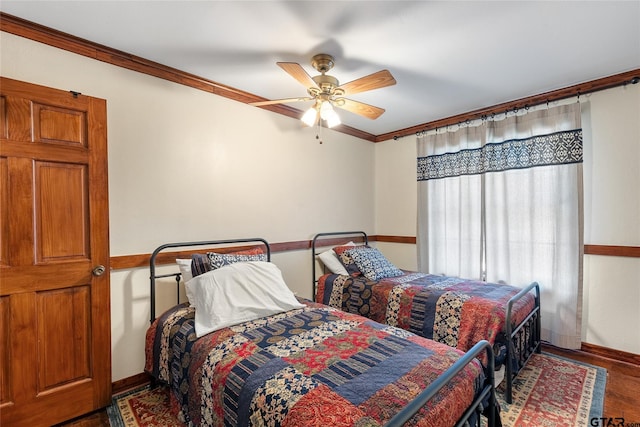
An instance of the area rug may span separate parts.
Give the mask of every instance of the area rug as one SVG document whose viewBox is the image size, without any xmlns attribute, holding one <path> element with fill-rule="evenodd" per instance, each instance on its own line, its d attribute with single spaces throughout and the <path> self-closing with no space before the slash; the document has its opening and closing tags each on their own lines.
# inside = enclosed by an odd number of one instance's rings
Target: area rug
<svg viewBox="0 0 640 427">
<path fill-rule="evenodd" d="M 169 400 L 169 388 L 160 386 L 153 388 L 147 385 L 136 389 L 119 394 L 114 396 L 112 405 L 107 408 L 107 412 L 111 427 L 185 427 L 185 424 L 179 421 L 171 412 Z"/>
<path fill-rule="evenodd" d="M 546 353 L 532 355 L 531 359 L 514 382 L 513 403 L 508 405 L 502 397 L 503 393 L 503 385 L 498 388 L 498 399 L 501 406 L 501 416 L 503 427 L 537 427 L 541 426 L 568 427 L 588 427 L 590 419 L 602 416 L 606 378 L 606 369 L 574 361 Z M 168 390 L 164 387 L 150 388 L 147 386 L 114 396 L 113 403 L 107 410 L 111 427 L 183 427 L 186 426 L 173 416 L 170 411 Z"/>
<path fill-rule="evenodd" d="M 504 383 L 497 388 L 501 411 L 502 426 L 524 427 L 553 426 L 579 427 L 592 425 L 589 420 L 602 416 L 606 383 L 606 369 L 568 359 L 547 353 L 533 355 L 514 381 L 512 397 L 512 404 L 507 404 L 503 398 Z"/>
</svg>

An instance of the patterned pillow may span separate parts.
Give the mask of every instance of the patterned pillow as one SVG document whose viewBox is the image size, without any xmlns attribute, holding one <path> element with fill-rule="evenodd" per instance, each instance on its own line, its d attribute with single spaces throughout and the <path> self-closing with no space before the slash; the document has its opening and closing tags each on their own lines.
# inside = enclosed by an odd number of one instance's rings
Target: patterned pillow
<svg viewBox="0 0 640 427">
<path fill-rule="evenodd" d="M 259 248 L 250 250 L 224 254 L 212 252 L 206 253 L 210 263 L 210 268 L 214 270 L 224 266 L 239 262 L 258 261 L 267 261 L 267 256 Z"/>
<path fill-rule="evenodd" d="M 325 268 L 325 273 L 327 268 L 331 273 L 341 275 L 350 275 L 347 271 L 336 253 L 333 249 L 329 249 L 317 255 L 317 257 Z M 355 243 L 351 241 L 338 246 L 349 246 L 354 247 Z"/>
<path fill-rule="evenodd" d="M 191 257 L 191 265 L 192 277 L 196 277 L 207 272 L 211 270 L 210 265 L 209 258 L 204 254 L 193 254 Z"/>
<path fill-rule="evenodd" d="M 232 261 L 232 256 L 262 256 L 259 258 L 241 260 L 243 261 L 267 261 L 266 256 L 261 248 L 253 248 L 246 250 L 238 251 L 225 254 L 228 258 L 226 263 L 218 266 L 214 267 L 209 254 L 196 254 L 192 255 L 191 260 L 192 260 L 191 265 L 192 276 L 196 277 L 209 271 L 220 267 L 220 266 L 242 261 L 240 260 Z M 212 253 L 216 255 L 222 255 L 224 254 Z M 219 264 L 218 260 L 215 261 Z"/>
<path fill-rule="evenodd" d="M 366 247 L 368 248 L 357 250 L 354 248 L 346 251 L 352 258 L 355 264 L 366 278 L 370 280 L 379 280 L 384 278 L 401 276 L 403 272 L 386 259 L 382 253 L 377 248 Z"/>
<path fill-rule="evenodd" d="M 357 246 L 349 245 L 342 246 L 338 246 L 333 248 L 334 251 L 343 265 L 347 271 L 349 275 L 354 276 L 358 276 L 363 275 L 361 271 L 355 263 L 349 251 L 355 251 L 364 250 L 370 247 L 369 246 L 361 245 Z"/>
</svg>

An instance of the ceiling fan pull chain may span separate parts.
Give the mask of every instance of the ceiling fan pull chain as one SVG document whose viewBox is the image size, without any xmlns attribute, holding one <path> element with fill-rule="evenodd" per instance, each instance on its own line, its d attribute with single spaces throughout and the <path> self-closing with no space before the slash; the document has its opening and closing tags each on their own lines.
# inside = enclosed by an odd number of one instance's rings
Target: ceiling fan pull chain
<svg viewBox="0 0 640 427">
<path fill-rule="evenodd" d="M 317 131 L 316 138 L 319 142 L 319 144 L 323 144 L 323 140 L 322 140 L 320 135 L 322 134 L 322 126 L 320 125 L 320 121 L 319 119 L 316 125 L 317 127 Z"/>
</svg>

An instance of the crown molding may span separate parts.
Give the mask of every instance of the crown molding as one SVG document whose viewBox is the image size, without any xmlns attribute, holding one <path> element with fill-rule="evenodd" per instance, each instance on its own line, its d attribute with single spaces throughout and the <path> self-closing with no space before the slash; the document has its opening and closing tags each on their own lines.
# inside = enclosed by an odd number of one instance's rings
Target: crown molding
<svg viewBox="0 0 640 427">
<path fill-rule="evenodd" d="M 191 87 L 247 104 L 266 100 L 265 98 L 228 86 L 109 47 L 4 13 L 0 11 L 0 30 L 107 63 Z M 496 114 L 517 110 L 631 83 L 638 83 L 640 79 L 640 68 L 630 71 L 594 80 L 520 99 L 421 124 L 379 135 L 374 135 L 346 125 L 335 126 L 332 130 L 372 142 L 379 142 L 396 139 L 414 134 L 480 119 Z M 303 115 L 303 111 L 284 104 L 273 104 L 257 107 L 297 119 Z"/>
</svg>

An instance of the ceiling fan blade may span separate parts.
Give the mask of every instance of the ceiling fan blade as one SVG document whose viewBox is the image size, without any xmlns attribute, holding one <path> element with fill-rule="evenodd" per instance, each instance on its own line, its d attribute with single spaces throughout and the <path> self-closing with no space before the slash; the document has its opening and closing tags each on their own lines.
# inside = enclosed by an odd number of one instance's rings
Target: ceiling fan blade
<svg viewBox="0 0 640 427">
<path fill-rule="evenodd" d="M 295 102 L 305 101 L 309 101 L 315 99 L 311 97 L 299 97 L 297 98 L 290 98 L 273 100 L 261 101 L 249 103 L 249 105 L 256 106 L 260 106 L 276 104 Z"/>
<path fill-rule="evenodd" d="M 300 64 L 292 62 L 277 62 L 276 64 L 282 68 L 286 72 L 293 77 L 307 88 L 314 87 L 318 87 L 316 83 Z"/>
<path fill-rule="evenodd" d="M 334 104 L 335 106 L 368 118 L 374 120 L 372 119 L 376 119 L 386 111 L 384 109 L 367 104 L 357 101 L 352 100 L 345 98 L 338 98 Z"/>
<path fill-rule="evenodd" d="M 338 88 L 344 90 L 345 94 L 349 95 L 393 85 L 397 82 L 388 70 L 382 70 L 377 72 L 341 85 Z"/>
</svg>

